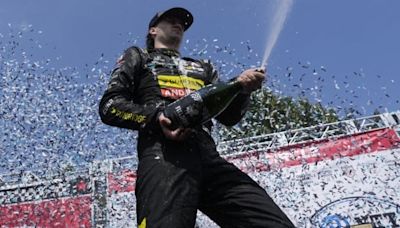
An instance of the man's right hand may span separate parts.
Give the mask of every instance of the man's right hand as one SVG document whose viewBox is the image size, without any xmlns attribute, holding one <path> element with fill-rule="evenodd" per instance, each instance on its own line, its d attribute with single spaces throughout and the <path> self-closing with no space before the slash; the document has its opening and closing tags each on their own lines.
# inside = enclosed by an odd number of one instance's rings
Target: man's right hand
<svg viewBox="0 0 400 228">
<path fill-rule="evenodd" d="M 250 94 L 252 92 L 256 90 L 261 88 L 262 84 L 265 79 L 265 69 L 249 69 L 242 72 L 237 79 L 241 85 L 242 85 L 244 93 Z"/>
<path fill-rule="evenodd" d="M 160 125 L 165 137 L 171 140 L 178 141 L 182 141 L 186 139 L 188 137 L 192 130 L 189 128 L 178 128 L 174 130 L 172 130 L 168 127 L 171 125 L 171 121 L 169 118 L 165 117 L 163 113 L 161 113 L 158 119 Z"/>
</svg>

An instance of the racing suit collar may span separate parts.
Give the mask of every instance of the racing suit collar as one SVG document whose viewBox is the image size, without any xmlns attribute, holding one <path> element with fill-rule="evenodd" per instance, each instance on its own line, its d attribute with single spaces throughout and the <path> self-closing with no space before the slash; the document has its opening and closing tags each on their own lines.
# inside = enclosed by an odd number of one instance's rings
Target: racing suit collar
<svg viewBox="0 0 400 228">
<path fill-rule="evenodd" d="M 180 55 L 179 51 L 173 49 L 163 48 L 153 48 L 155 49 L 151 49 L 150 52 L 154 52 L 165 55 L 172 57 L 174 56 L 176 57 L 180 57 Z"/>
</svg>

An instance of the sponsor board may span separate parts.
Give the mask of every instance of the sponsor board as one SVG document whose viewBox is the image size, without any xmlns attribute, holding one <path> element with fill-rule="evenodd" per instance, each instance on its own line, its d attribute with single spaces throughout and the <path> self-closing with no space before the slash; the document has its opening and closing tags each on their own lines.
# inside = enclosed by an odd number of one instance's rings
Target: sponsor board
<svg viewBox="0 0 400 228">
<path fill-rule="evenodd" d="M 400 206 L 397 204 L 388 200 L 384 200 L 373 197 L 368 197 L 362 196 L 360 197 L 351 197 L 343 198 L 328 204 L 319 209 L 310 219 L 310 224 L 314 227 L 348 227 L 355 224 L 359 225 L 366 224 L 370 224 L 374 227 L 400 227 Z"/>
<path fill-rule="evenodd" d="M 250 176 L 258 182 L 298 227 L 346 227 L 368 223 L 372 224 L 376 227 L 395 227 L 400 223 L 399 209 L 400 196 L 397 191 L 400 187 L 400 150 L 396 149 L 388 150 L 354 156 L 321 161 L 317 163 L 306 163 L 300 166 L 284 167 L 276 170 L 262 171 L 250 173 Z M 378 224 L 387 224 L 384 226 Z"/>
</svg>

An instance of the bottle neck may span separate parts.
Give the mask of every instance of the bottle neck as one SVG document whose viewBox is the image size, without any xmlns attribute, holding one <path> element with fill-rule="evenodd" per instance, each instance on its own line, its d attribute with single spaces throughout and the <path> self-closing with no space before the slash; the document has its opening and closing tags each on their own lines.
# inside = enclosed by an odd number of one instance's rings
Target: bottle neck
<svg viewBox="0 0 400 228">
<path fill-rule="evenodd" d="M 242 91 L 243 89 L 243 88 L 239 81 L 237 80 L 231 80 L 233 81 L 229 81 L 227 84 L 230 86 L 233 86 L 234 88 L 239 90 Z"/>
</svg>

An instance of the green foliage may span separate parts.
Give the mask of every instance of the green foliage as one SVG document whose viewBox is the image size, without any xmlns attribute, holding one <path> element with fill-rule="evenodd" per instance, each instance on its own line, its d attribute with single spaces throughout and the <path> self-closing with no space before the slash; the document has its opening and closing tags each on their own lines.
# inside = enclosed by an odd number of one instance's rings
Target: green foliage
<svg viewBox="0 0 400 228">
<path fill-rule="evenodd" d="M 229 127 L 221 126 L 221 127 L 218 133 L 221 140 L 225 140 L 237 138 L 249 137 L 262 134 L 266 134 L 316 125 L 326 123 L 337 122 L 339 119 L 336 112 L 330 108 L 325 108 L 319 103 L 312 104 L 307 98 L 300 98 L 296 100 L 291 97 L 282 97 L 275 95 L 270 91 L 264 88 L 253 93 L 251 97 L 251 103 L 248 111 L 240 123 L 233 127 Z"/>
</svg>

